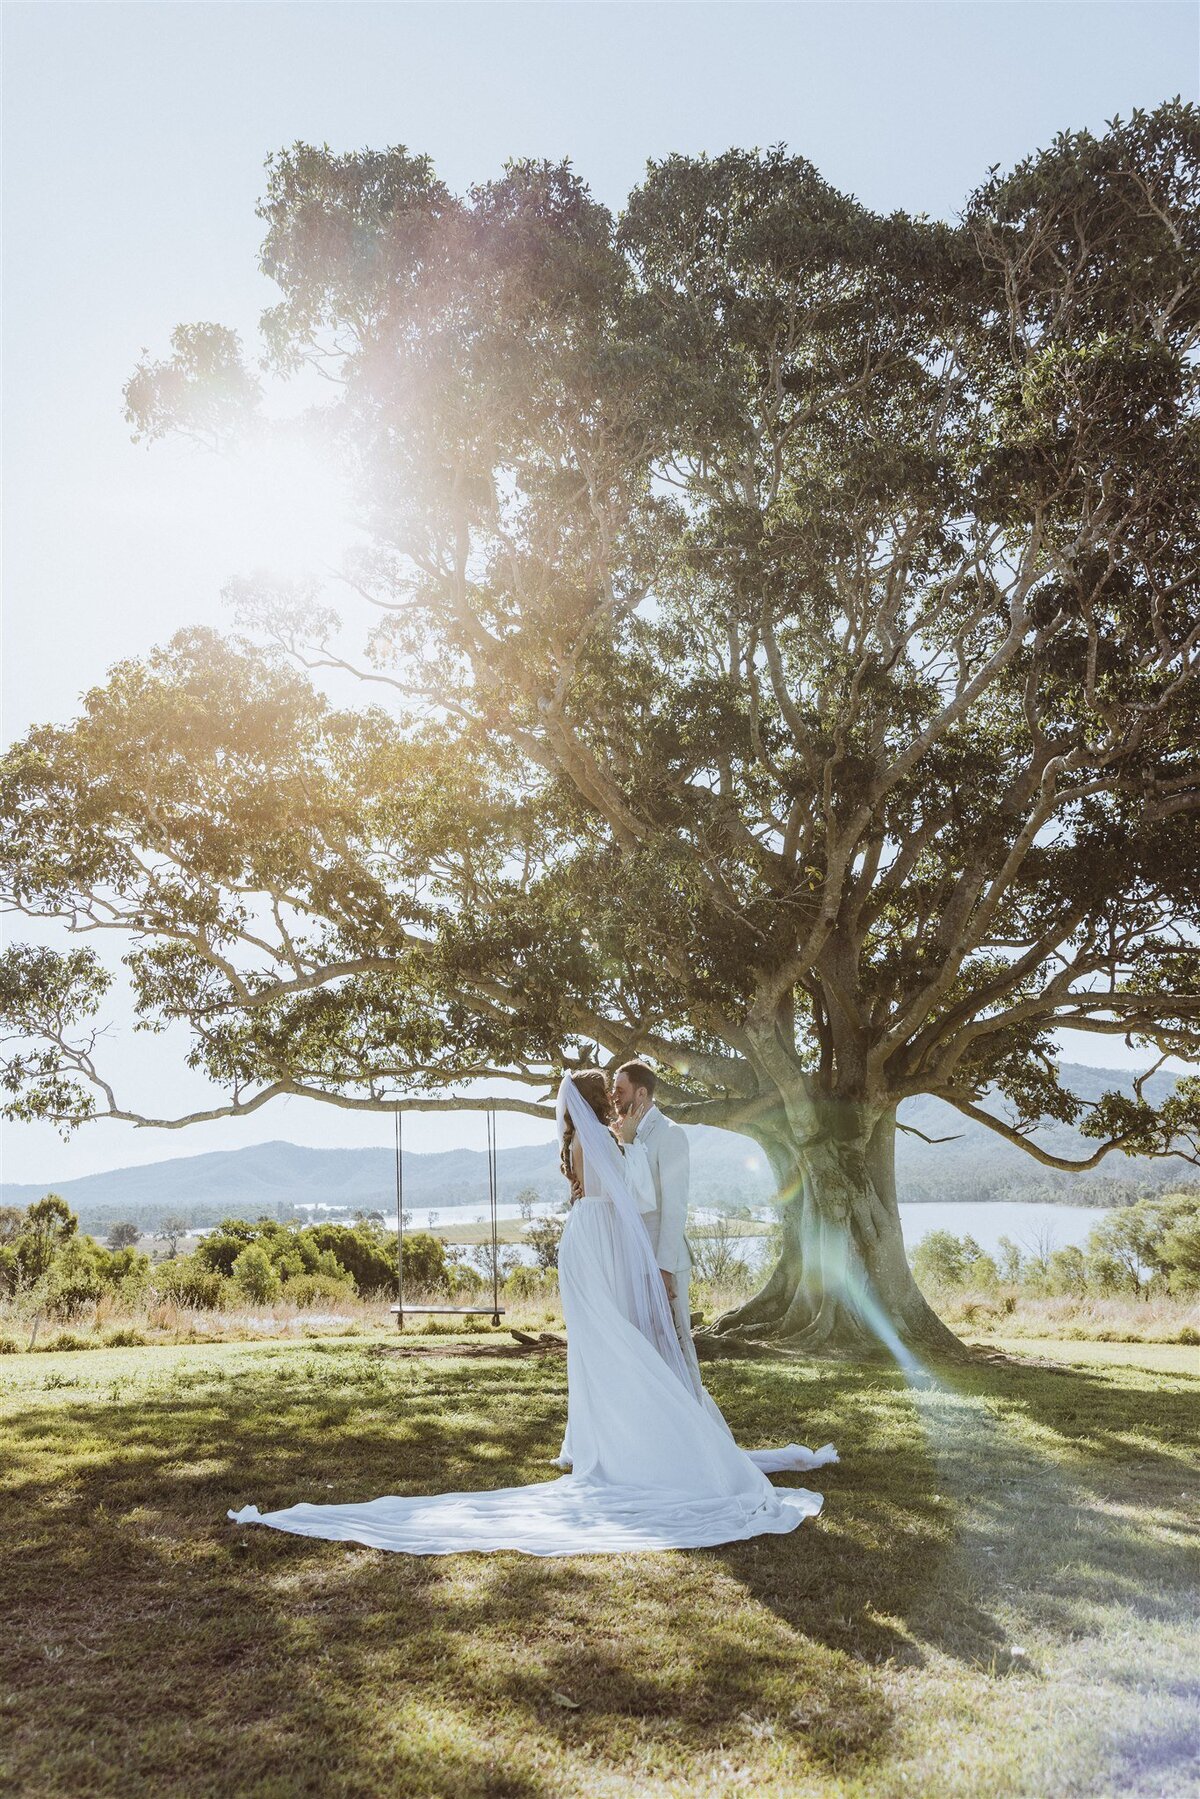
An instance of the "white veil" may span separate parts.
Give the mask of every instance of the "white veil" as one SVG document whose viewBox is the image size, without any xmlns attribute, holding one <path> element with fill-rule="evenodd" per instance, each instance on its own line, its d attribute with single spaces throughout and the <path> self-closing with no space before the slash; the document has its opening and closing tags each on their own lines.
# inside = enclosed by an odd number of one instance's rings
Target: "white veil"
<svg viewBox="0 0 1200 1799">
<path fill-rule="evenodd" d="M 633 1144 L 625 1156 L 569 1075 L 558 1089 L 559 1136 L 570 1118 L 585 1157 L 586 1192 L 564 1234 L 560 1281 L 567 1329 L 569 1412 L 561 1466 L 572 1466 L 564 1478 L 482 1491 L 385 1496 L 356 1503 L 297 1504 L 263 1514 L 254 1504 L 228 1513 L 231 1519 L 330 1540 L 356 1541 L 387 1550 L 423 1555 L 511 1549 L 534 1555 L 617 1553 L 713 1545 L 789 1531 L 821 1510 L 822 1496 L 803 1487 L 774 1488 L 766 1472 L 814 1468 L 837 1458 L 832 1444 L 813 1452 L 799 1445 L 747 1452 L 740 1449 L 694 1366 L 691 1376 L 638 1200 L 654 1187 L 644 1145 Z"/>
<path fill-rule="evenodd" d="M 681 1347 L 665 1286 L 622 1154 L 611 1132 L 603 1125 L 570 1074 L 564 1075 L 558 1090 L 556 1116 L 560 1145 L 568 1115 L 581 1144 L 590 1187 L 612 1203 L 625 1252 L 633 1300 L 633 1322 L 692 1396 L 698 1398 Z"/>
</svg>

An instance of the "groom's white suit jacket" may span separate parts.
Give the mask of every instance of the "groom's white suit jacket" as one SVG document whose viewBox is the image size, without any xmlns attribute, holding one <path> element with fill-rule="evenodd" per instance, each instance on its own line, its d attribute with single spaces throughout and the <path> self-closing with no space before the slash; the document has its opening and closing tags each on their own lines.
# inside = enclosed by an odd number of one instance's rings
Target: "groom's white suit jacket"
<svg viewBox="0 0 1200 1799">
<path fill-rule="evenodd" d="M 684 1274 L 690 1271 L 691 1259 L 685 1235 L 689 1192 L 689 1148 L 687 1136 L 682 1127 L 669 1121 L 656 1106 L 651 1106 L 637 1128 L 635 1138 L 646 1150 L 654 1185 L 656 1210 L 646 1214 L 646 1223 L 659 1267 L 673 1274 Z"/>
</svg>

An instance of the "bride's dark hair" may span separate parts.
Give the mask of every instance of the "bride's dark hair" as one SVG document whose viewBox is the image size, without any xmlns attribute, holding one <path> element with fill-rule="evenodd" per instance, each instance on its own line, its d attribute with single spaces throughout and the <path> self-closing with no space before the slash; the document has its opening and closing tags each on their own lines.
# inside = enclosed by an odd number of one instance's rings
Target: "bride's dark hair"
<svg viewBox="0 0 1200 1799">
<path fill-rule="evenodd" d="M 581 1094 L 588 1102 L 602 1125 L 608 1127 L 614 1116 L 614 1102 L 604 1074 L 595 1068 L 572 1073 L 571 1080 Z M 561 1170 L 568 1180 L 572 1180 L 571 1151 L 576 1133 L 574 1125 L 568 1114 L 565 1120 L 560 1161 Z"/>
</svg>

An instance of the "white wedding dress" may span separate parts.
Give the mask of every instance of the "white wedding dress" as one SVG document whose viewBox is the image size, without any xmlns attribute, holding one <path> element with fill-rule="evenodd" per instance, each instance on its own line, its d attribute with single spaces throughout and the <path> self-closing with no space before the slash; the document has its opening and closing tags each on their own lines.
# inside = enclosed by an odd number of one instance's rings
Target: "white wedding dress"
<svg viewBox="0 0 1200 1799">
<path fill-rule="evenodd" d="M 567 1334 L 568 1428 L 558 1466 L 571 1465 L 571 1473 L 532 1485 L 479 1492 L 387 1497 L 347 1505 L 301 1504 L 263 1515 L 253 1504 L 227 1515 L 237 1523 L 260 1523 L 295 1533 L 419 1555 L 509 1549 L 540 1556 L 699 1547 L 792 1530 L 821 1509 L 823 1495 L 803 1488 L 775 1488 L 766 1471 L 808 1470 L 838 1459 L 831 1443 L 814 1452 L 797 1445 L 746 1453 L 737 1446 L 719 1409 L 688 1372 L 636 1197 L 645 1177 L 636 1165 L 638 1146 L 630 1146 L 628 1162 L 568 1077 L 559 1092 L 560 1125 L 569 1111 L 584 1150 L 585 1194 L 571 1208 L 559 1249 L 559 1282 Z"/>
</svg>

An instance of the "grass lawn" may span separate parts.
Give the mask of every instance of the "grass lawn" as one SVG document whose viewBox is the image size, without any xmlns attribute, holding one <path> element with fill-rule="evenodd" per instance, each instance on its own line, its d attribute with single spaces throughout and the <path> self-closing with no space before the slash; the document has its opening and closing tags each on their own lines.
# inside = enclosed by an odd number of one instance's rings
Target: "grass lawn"
<svg viewBox="0 0 1200 1799">
<path fill-rule="evenodd" d="M 977 1347 L 996 1348 L 1013 1357 L 1025 1356 L 1093 1367 L 1099 1365 L 1136 1367 L 1149 1371 L 1200 1377 L 1200 1349 L 1193 1345 L 1155 1342 L 1111 1342 L 1077 1339 L 990 1336 L 977 1341 Z"/>
<path fill-rule="evenodd" d="M 1196 1756 L 1196 1376 L 1181 1369 L 980 1362 L 916 1393 L 890 1371 L 842 1362 L 709 1364 L 705 1376 L 744 1443 L 836 1441 L 843 1461 L 808 1479 L 826 1492 L 825 1514 L 787 1537 L 666 1555 L 535 1560 L 514 1554 L 418 1559 L 229 1524 L 226 1508 L 506 1484 L 549 1477 L 563 1417 L 565 1368 L 561 1358 L 392 1359 L 361 1338 L 17 1355 L 0 1359 L 3 1598 L 0 1620 L 0 1791 L 25 1796 L 205 1796 L 555 1799 L 569 1795 L 1059 1795 L 1195 1795 L 1200 1772 Z"/>
<path fill-rule="evenodd" d="M 478 1246 L 491 1241 L 491 1225 L 489 1220 L 475 1220 L 456 1223 L 449 1221 L 427 1230 L 422 1227 L 422 1232 L 446 1243 L 458 1246 Z M 523 1244 L 525 1240 L 526 1224 L 520 1219 L 500 1219 L 497 1224 L 497 1242 L 507 1245 Z"/>
</svg>

